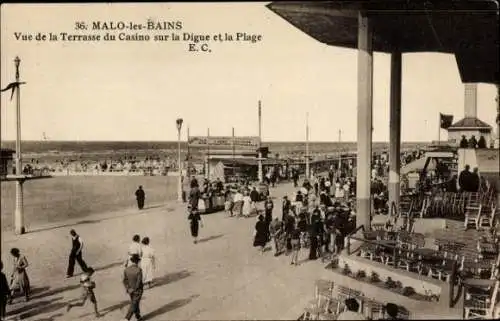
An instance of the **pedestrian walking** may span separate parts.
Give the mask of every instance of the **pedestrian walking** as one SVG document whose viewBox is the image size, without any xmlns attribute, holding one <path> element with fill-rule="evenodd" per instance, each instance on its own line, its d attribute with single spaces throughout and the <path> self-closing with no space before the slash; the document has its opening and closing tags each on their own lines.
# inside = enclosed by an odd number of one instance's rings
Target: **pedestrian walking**
<svg viewBox="0 0 500 321">
<path fill-rule="evenodd" d="M 242 212 L 243 216 L 247 218 L 250 216 L 252 209 L 252 201 L 249 195 L 249 191 L 245 192 L 245 196 L 243 198 L 243 203 Z"/>
<path fill-rule="evenodd" d="M 142 185 L 140 186 L 139 186 L 135 193 L 136 198 L 137 202 L 138 209 L 141 210 L 144 208 L 145 198 L 145 192 L 143 189 Z"/>
<path fill-rule="evenodd" d="M 130 259 L 133 255 L 137 255 L 142 258 L 142 252 L 141 239 L 140 235 L 135 234 L 132 239 L 132 243 L 129 246 L 128 253 L 127 251 L 128 257 L 125 263 L 125 267 L 129 266 L 131 263 Z"/>
<path fill-rule="evenodd" d="M 201 193 L 199 189 L 197 181 L 194 178 L 194 183 L 192 180 L 191 187 L 189 197 L 189 205 L 188 205 L 191 209 L 192 210 L 198 210 L 198 208 L 201 196 Z"/>
<path fill-rule="evenodd" d="M 197 244 L 197 241 L 200 224 L 202 228 L 204 226 L 203 225 L 200 214 L 197 210 L 194 211 L 192 210 L 188 217 L 188 220 L 190 220 L 190 228 L 191 234 L 194 240 L 193 241 L 194 244 Z"/>
<path fill-rule="evenodd" d="M 298 265 L 298 257 L 300 249 L 300 243 L 301 233 L 300 229 L 296 226 L 294 226 L 293 230 L 292 230 L 290 238 L 291 238 L 292 251 L 291 260 L 291 265 L 299 266 Z"/>
<path fill-rule="evenodd" d="M 240 189 L 237 189 L 236 193 L 233 196 L 233 200 L 234 204 L 232 214 L 238 216 L 236 217 L 241 217 L 242 213 L 243 205 L 243 194 L 242 194 Z"/>
<path fill-rule="evenodd" d="M 141 266 L 143 273 L 143 283 L 147 288 L 151 288 L 153 285 L 154 275 L 154 271 L 156 268 L 156 263 L 155 252 L 150 245 L 150 241 L 149 237 L 144 237 L 141 242 L 142 244 L 142 249 Z"/>
<path fill-rule="evenodd" d="M 254 240 L 253 245 L 255 247 L 260 247 L 261 252 L 264 253 L 265 249 L 265 247 L 269 239 L 269 227 L 267 223 L 264 219 L 264 215 L 258 215 L 258 220 L 255 226 Z"/>
<path fill-rule="evenodd" d="M 9 303 L 12 303 L 12 300 L 16 291 L 19 290 L 19 292 L 24 294 L 26 301 L 29 301 L 30 289 L 30 284 L 28 276 L 26 269 L 29 265 L 27 260 L 25 256 L 20 254 L 20 250 L 16 248 L 12 248 L 10 252 L 14 259 L 13 262 L 13 270 L 11 276 L 11 282 L 10 287 L 11 293 Z"/>
<path fill-rule="evenodd" d="M 75 261 L 77 261 L 82 271 L 85 272 L 87 271 L 88 267 L 82 257 L 83 243 L 82 238 L 78 235 L 74 229 L 70 230 L 70 234 L 72 238 L 72 246 L 71 251 L 69 257 L 69 262 L 67 272 L 67 278 L 72 277 L 74 273 Z"/>
<path fill-rule="evenodd" d="M 265 209 L 265 221 L 268 223 L 266 224 L 270 224 L 273 218 L 272 211 L 273 213 L 274 204 L 270 197 L 267 197 L 267 198 L 264 205 Z"/>
<path fill-rule="evenodd" d="M 84 306 L 88 299 L 93 304 L 95 316 L 98 318 L 101 316 L 98 310 L 97 300 L 96 299 L 94 290 L 96 286 L 95 282 L 91 280 L 91 276 L 95 273 L 93 268 L 88 268 L 86 272 L 81 276 L 80 280 L 80 284 L 82 291 L 81 297 L 78 302 L 74 303 L 69 303 L 67 306 L 67 312 L 69 312 L 72 308 L 77 306 L 80 307 Z"/>
<path fill-rule="evenodd" d="M 124 272 L 123 281 L 126 291 L 130 298 L 130 304 L 129 309 L 125 317 L 127 321 L 131 319 L 134 314 L 136 318 L 139 321 L 143 320 L 141 315 L 140 308 L 140 302 L 142 298 L 143 290 L 143 274 L 142 270 L 138 265 L 141 259 L 137 254 L 133 254 L 130 260 L 132 264 L 127 267 Z"/>
<path fill-rule="evenodd" d="M 224 194 L 225 202 L 224 204 L 225 210 L 228 214 L 228 216 L 232 217 L 233 215 L 233 196 L 229 185 L 227 185 Z"/>
<path fill-rule="evenodd" d="M 269 231 L 270 229 L 270 234 L 274 240 L 275 248 L 275 252 L 274 256 L 276 256 L 280 255 L 283 249 L 284 245 L 284 234 L 283 225 L 281 221 L 276 217 L 271 223 L 270 226 Z"/>
<path fill-rule="evenodd" d="M 3 272 L 3 263 L 4 262 L 0 261 L 0 305 L 1 303 L 0 312 L 0 320 L 4 320 L 6 316 L 6 306 L 11 294 L 10 288 L 6 277 L 4 273 Z"/>
</svg>

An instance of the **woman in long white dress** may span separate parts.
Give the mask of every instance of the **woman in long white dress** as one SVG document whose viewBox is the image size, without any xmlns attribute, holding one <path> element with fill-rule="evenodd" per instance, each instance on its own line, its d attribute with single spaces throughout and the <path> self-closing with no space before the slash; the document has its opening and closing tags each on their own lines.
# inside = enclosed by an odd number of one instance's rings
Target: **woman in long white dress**
<svg viewBox="0 0 500 321">
<path fill-rule="evenodd" d="M 149 245 L 150 241 L 148 237 L 144 237 L 142 240 L 142 254 L 141 265 L 143 276 L 143 282 L 146 287 L 149 288 L 153 285 L 154 275 L 154 270 L 156 269 L 155 254 L 153 248 Z"/>
<path fill-rule="evenodd" d="M 243 204 L 242 213 L 244 217 L 248 217 L 250 216 L 252 205 L 251 207 L 252 202 L 248 191 L 247 192 L 246 190 L 245 195 L 243 198 Z"/>
<path fill-rule="evenodd" d="M 335 198 L 340 199 L 340 198 L 344 198 L 344 190 L 343 190 L 339 181 L 337 181 L 335 185 Z"/>
</svg>

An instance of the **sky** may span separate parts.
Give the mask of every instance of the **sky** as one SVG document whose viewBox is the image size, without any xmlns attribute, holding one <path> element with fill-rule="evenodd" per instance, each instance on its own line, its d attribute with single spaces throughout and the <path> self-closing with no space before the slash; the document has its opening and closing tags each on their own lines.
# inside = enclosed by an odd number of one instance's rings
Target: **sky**
<svg viewBox="0 0 500 321">
<path fill-rule="evenodd" d="M 205 136 L 209 127 L 211 135 L 230 136 L 232 126 L 237 136 L 258 136 L 258 100 L 262 102 L 262 140 L 267 141 L 305 141 L 305 113 L 309 113 L 310 141 L 338 141 L 340 129 L 343 141 L 356 141 L 357 97 L 357 50 L 327 46 L 311 38 L 265 7 L 265 3 L 171 3 L 167 4 L 5 4 L 1 6 L 1 84 L 3 88 L 15 78 L 14 57 L 19 55 L 21 80 L 28 83 L 21 88 L 22 140 L 41 140 L 44 133 L 50 140 L 163 141 L 177 139 L 176 118 L 185 119 L 181 139 L 186 140 L 187 125 L 192 136 Z M 402 141 L 427 141 L 438 140 L 438 113 L 453 114 L 456 121 L 463 117 L 464 91 L 454 56 L 445 53 L 403 54 L 402 107 Z M 122 21 L 145 25 L 148 19 L 182 22 L 182 31 L 136 31 L 150 36 L 190 33 L 204 35 L 245 33 L 262 36 L 262 41 L 255 43 L 240 41 L 209 42 L 210 52 L 189 52 L 188 41 L 147 42 L 129 41 L 100 42 L 28 41 L 16 40 L 15 33 L 92 34 L 104 36 L 106 31 L 91 31 L 92 21 Z M 390 55 L 374 53 L 373 141 L 389 141 L 389 93 Z M 495 86 L 481 83 L 478 89 L 478 117 L 493 126 L 496 117 Z M 10 93 L 1 93 L 1 140 L 15 140 L 15 99 L 10 101 Z M 89 25 L 87 30 L 75 31 L 75 23 L 81 21 Z M 446 131 L 441 131 L 441 139 L 446 139 Z M 129 35 L 137 32 L 126 30 Z"/>
</svg>

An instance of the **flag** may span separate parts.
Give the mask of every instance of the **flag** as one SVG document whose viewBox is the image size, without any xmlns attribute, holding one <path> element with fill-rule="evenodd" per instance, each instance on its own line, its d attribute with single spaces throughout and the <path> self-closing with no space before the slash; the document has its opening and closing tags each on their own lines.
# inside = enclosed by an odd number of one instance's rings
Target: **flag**
<svg viewBox="0 0 500 321">
<path fill-rule="evenodd" d="M 11 90 L 11 101 L 12 99 L 15 91 L 21 84 L 25 84 L 25 82 L 13 82 L 9 84 L 5 88 L 0 90 L 2 92 L 6 91 Z"/>
<path fill-rule="evenodd" d="M 447 129 L 452 125 L 453 121 L 453 115 L 449 115 L 443 114 L 440 113 L 440 128 L 445 129 Z"/>
</svg>

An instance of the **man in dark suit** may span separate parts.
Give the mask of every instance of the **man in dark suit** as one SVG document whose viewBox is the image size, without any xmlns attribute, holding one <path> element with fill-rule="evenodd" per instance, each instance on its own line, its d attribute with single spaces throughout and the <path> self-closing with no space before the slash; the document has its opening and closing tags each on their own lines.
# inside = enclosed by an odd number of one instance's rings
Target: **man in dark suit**
<svg viewBox="0 0 500 321">
<path fill-rule="evenodd" d="M 127 267 L 124 272 L 123 283 L 125 287 L 127 294 L 129 294 L 131 300 L 130 304 L 129 309 L 125 317 L 126 320 L 130 320 L 135 313 L 135 316 L 138 321 L 143 320 L 141 316 L 140 309 L 140 301 L 142 297 L 143 291 L 143 278 L 142 269 L 138 265 L 140 258 L 138 254 L 133 254 L 130 259 L 132 264 Z"/>
<path fill-rule="evenodd" d="M 145 199 L 145 191 L 144 191 L 142 186 L 139 186 L 138 190 L 135 193 L 136 198 L 139 211 L 140 209 L 141 211 L 144 207 Z"/>
</svg>

